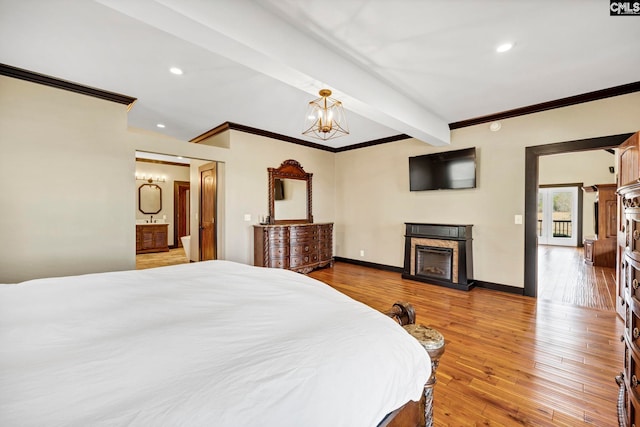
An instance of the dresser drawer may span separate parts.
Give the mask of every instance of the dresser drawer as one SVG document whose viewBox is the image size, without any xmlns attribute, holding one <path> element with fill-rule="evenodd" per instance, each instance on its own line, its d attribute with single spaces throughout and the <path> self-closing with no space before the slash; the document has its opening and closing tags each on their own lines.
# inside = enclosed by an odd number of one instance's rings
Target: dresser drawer
<svg viewBox="0 0 640 427">
<path fill-rule="evenodd" d="M 323 226 L 319 227 L 319 234 L 324 238 L 331 237 L 333 233 L 332 227 L 330 226 Z"/>
<path fill-rule="evenodd" d="M 299 226 L 290 228 L 290 236 L 292 239 L 297 238 L 304 238 L 318 235 L 318 230 L 316 226 Z"/>
<path fill-rule="evenodd" d="M 289 267 L 289 259 L 290 258 L 287 257 L 283 258 L 270 258 L 267 263 L 266 267 L 275 268 L 279 268 L 288 269 Z"/>
<path fill-rule="evenodd" d="M 287 257 L 290 253 L 289 247 L 288 246 L 278 245 L 269 245 L 269 256 L 278 258 Z"/>
<path fill-rule="evenodd" d="M 290 268 L 295 268 L 303 266 L 310 264 L 311 260 L 311 258 L 308 254 L 303 256 L 291 256 L 290 259 Z"/>
<path fill-rule="evenodd" d="M 626 291 L 627 291 L 629 296 L 634 296 L 640 302 L 640 263 L 634 259 L 627 253 L 624 257 L 624 261 L 622 270 L 624 277 L 624 283 L 620 283 L 623 287 L 623 289 L 627 287 Z"/>
<path fill-rule="evenodd" d="M 634 297 L 627 298 L 625 309 L 625 336 L 629 344 L 634 351 L 640 354 L 640 300 Z"/>
<path fill-rule="evenodd" d="M 291 248 L 291 252 L 290 252 L 292 256 L 306 255 L 317 252 L 318 248 L 317 245 L 311 244 L 300 244 L 294 245 L 292 244 Z"/>
<path fill-rule="evenodd" d="M 625 381 L 626 385 L 625 396 L 625 410 L 629 426 L 640 426 L 640 401 L 637 399 L 640 392 L 638 382 L 640 382 L 640 366 L 633 352 L 629 348 L 625 346 Z"/>
<path fill-rule="evenodd" d="M 269 240 L 277 239 L 284 240 L 286 239 L 288 235 L 288 231 L 286 227 L 269 227 L 265 229 Z"/>
<path fill-rule="evenodd" d="M 626 246 L 635 256 L 633 257 L 640 260 L 640 217 L 634 214 L 635 215 L 626 215 L 627 219 L 626 224 Z"/>
</svg>

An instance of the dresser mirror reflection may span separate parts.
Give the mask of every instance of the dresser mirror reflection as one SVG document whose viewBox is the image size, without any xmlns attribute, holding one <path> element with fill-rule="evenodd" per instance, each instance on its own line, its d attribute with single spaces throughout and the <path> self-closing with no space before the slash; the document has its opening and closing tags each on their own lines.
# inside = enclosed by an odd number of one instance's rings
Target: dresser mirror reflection
<svg viewBox="0 0 640 427">
<path fill-rule="evenodd" d="M 269 224 L 292 224 L 313 223 L 312 206 L 312 173 L 307 173 L 297 161 L 290 159 L 285 161 L 277 168 L 268 168 L 269 182 Z"/>
</svg>

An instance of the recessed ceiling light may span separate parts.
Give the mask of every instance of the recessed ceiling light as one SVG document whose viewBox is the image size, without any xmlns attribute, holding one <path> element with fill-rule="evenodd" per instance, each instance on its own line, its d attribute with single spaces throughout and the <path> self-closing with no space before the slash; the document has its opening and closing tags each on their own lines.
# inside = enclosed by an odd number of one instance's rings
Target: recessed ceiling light
<svg viewBox="0 0 640 427">
<path fill-rule="evenodd" d="M 172 73 L 176 75 L 182 75 L 183 73 L 182 69 L 176 67 L 172 67 L 168 70 Z"/>
<path fill-rule="evenodd" d="M 165 128 L 165 125 L 161 123 L 158 123 L 156 126 L 159 128 Z"/>
<path fill-rule="evenodd" d="M 489 127 L 491 131 L 496 132 L 500 130 L 501 128 L 501 123 L 498 121 L 494 121 L 496 122 L 492 122 Z"/>
<path fill-rule="evenodd" d="M 503 53 L 508 51 L 513 48 L 513 43 L 505 43 L 500 45 L 496 48 L 496 52 L 501 53 Z"/>
</svg>

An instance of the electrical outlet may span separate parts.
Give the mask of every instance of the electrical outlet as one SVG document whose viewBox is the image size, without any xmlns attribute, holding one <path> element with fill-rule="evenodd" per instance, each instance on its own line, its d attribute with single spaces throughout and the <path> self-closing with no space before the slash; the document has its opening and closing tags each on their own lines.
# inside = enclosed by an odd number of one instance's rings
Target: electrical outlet
<svg viewBox="0 0 640 427">
<path fill-rule="evenodd" d="M 251 214 L 244 214 L 244 221 L 251 221 Z"/>
<path fill-rule="evenodd" d="M 360 256 L 363 257 L 365 256 L 365 254 L 364 250 L 360 250 Z"/>
</svg>

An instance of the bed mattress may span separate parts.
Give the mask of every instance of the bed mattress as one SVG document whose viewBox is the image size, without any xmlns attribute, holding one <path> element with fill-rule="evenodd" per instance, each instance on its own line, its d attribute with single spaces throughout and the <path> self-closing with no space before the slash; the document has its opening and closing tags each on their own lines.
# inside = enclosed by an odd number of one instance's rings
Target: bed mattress
<svg viewBox="0 0 640 427">
<path fill-rule="evenodd" d="M 145 270 L 116 272 L 34 280 L 17 284 L 0 286 L 0 426 L 297 426 L 375 427 L 385 415 L 410 400 L 418 400 L 431 371 L 427 352 L 393 320 L 316 280 L 291 271 L 261 268 L 225 261 L 211 261 Z"/>
</svg>

